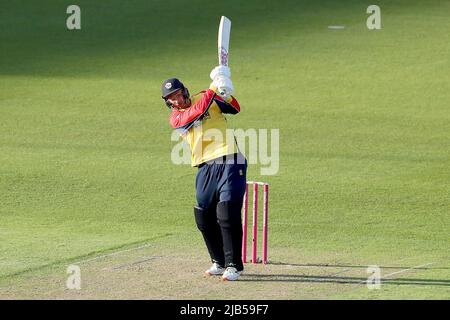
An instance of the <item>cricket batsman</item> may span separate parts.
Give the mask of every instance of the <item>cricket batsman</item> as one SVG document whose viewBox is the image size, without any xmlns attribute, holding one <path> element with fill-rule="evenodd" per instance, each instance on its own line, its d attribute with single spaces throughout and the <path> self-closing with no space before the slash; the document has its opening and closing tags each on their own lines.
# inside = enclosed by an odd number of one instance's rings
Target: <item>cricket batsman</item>
<svg viewBox="0 0 450 320">
<path fill-rule="evenodd" d="M 243 264 L 241 255 L 242 241 L 242 230 L 241 211 L 246 182 L 247 160 L 239 151 L 235 139 L 228 139 L 226 134 L 227 124 L 224 114 L 236 114 L 240 112 L 240 105 L 232 95 L 234 91 L 229 67 L 221 65 L 213 69 L 210 74 L 212 82 L 208 89 L 191 96 L 188 90 L 179 79 L 173 78 L 166 80 L 162 85 L 162 97 L 167 105 L 171 110 L 169 121 L 172 128 L 178 131 L 182 137 L 190 145 L 192 166 L 198 168 L 196 176 L 196 197 L 197 203 L 194 207 L 194 214 L 196 225 L 202 234 L 213 265 L 204 273 L 209 276 L 222 275 L 222 280 L 229 281 L 237 280 L 243 270 Z M 218 137 L 219 132 L 223 137 Z"/>
</svg>

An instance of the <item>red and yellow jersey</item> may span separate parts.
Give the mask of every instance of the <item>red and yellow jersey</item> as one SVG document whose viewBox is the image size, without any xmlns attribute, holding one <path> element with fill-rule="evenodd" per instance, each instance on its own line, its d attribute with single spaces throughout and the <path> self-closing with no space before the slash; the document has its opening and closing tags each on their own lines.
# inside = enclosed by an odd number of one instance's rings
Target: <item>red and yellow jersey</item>
<svg viewBox="0 0 450 320">
<path fill-rule="evenodd" d="M 190 108 L 182 109 L 173 108 L 169 121 L 171 125 L 175 130 L 179 131 L 184 140 L 189 144 L 191 152 L 191 162 L 194 167 L 211 160 L 238 152 L 234 136 L 227 132 L 227 125 L 225 116 L 222 114 L 236 114 L 240 111 L 240 107 L 236 99 L 232 97 L 226 102 L 211 89 L 207 89 L 191 97 L 192 104 Z"/>
</svg>

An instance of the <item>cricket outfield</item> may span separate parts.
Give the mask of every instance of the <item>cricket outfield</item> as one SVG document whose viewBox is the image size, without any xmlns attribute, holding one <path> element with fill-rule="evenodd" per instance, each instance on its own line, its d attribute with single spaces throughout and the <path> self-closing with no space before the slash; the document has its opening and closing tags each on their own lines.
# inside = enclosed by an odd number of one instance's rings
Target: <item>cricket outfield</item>
<svg viewBox="0 0 450 320">
<path fill-rule="evenodd" d="M 181 1 L 76 1 L 81 10 L 81 30 L 66 30 L 68 1 L 16 1 L 5 4 L 0 17 L 0 299 L 343 299 L 450 299 L 450 141 L 450 34 L 450 3 L 439 1 L 376 1 L 381 10 L 382 30 L 368 30 L 366 25 L 368 1 L 229 1 L 223 4 L 194 0 L 184 10 Z M 179 77 L 193 94 L 210 85 L 209 72 L 217 63 L 217 25 L 221 14 L 233 20 L 230 48 L 230 69 L 242 113 L 228 117 L 231 128 L 280 130 L 279 169 L 275 175 L 261 176 L 259 165 L 249 165 L 248 179 L 270 183 L 269 265 L 248 265 L 238 282 L 226 283 L 201 275 L 209 266 L 208 256 L 193 216 L 195 170 L 187 165 L 174 165 L 171 160 L 172 142 L 167 110 L 160 96 L 160 85 L 167 77 Z M 68 265 L 81 267 L 81 290 L 71 290 L 66 287 Z M 382 284 L 378 290 L 367 288 L 368 266 L 379 266 Z"/>
</svg>

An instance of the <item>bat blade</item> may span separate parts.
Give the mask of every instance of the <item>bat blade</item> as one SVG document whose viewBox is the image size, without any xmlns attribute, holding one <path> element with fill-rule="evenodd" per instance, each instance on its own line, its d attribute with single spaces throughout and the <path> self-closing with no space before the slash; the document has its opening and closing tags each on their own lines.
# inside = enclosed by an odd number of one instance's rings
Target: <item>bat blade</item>
<svg viewBox="0 0 450 320">
<path fill-rule="evenodd" d="M 219 65 L 228 66 L 229 49 L 229 45 L 231 28 L 231 22 L 227 17 L 223 16 L 222 15 L 220 22 L 218 36 L 218 55 Z"/>
</svg>

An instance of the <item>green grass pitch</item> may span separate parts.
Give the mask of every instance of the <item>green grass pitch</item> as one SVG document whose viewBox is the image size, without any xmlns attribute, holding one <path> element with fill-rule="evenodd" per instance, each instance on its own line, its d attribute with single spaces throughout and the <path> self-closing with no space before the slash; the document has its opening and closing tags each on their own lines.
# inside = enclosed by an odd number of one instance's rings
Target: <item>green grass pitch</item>
<svg viewBox="0 0 450 320">
<path fill-rule="evenodd" d="M 368 1 L 188 1 L 76 1 L 81 9 L 81 30 L 69 31 L 66 27 L 68 1 L 21 1 L 5 2 L 0 13 L 0 298 L 161 298 L 364 299 L 450 299 L 450 59 L 450 3 L 442 1 L 380 1 L 382 30 L 368 30 L 366 26 Z M 241 281 L 226 285 L 201 277 L 210 262 L 193 218 L 195 168 L 174 165 L 170 160 L 172 145 L 167 109 L 160 97 L 160 85 L 166 78 L 179 77 L 194 94 L 210 85 L 209 72 L 217 63 L 217 28 L 221 14 L 231 18 L 230 65 L 237 98 L 242 106 L 241 113 L 228 119 L 231 128 L 280 129 L 279 173 L 261 177 L 259 164 L 249 166 L 248 179 L 270 182 L 269 266 L 247 265 Z M 66 289 L 67 265 L 79 263 L 82 273 L 82 290 Z M 380 290 L 369 290 L 364 283 L 369 265 L 379 265 L 383 278 Z M 328 29 L 329 25 L 343 25 L 345 29 Z"/>
</svg>

